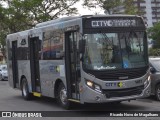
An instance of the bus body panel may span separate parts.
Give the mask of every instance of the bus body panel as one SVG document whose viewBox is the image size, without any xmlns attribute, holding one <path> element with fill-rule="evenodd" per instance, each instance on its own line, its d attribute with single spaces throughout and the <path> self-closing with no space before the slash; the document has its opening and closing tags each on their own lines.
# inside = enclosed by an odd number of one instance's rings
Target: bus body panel
<svg viewBox="0 0 160 120">
<path fill-rule="evenodd" d="M 40 73 L 41 87 L 41 91 L 42 95 L 50 97 L 55 97 L 54 93 L 54 89 L 56 80 L 61 80 L 64 84 L 66 87 L 65 71 L 64 72 L 65 67 L 64 60 L 40 60 Z"/>
<path fill-rule="evenodd" d="M 90 80 L 100 85 L 102 89 L 114 90 L 112 89 L 116 90 L 119 89 L 117 90 L 131 88 L 139 86 L 144 85 L 144 83 L 148 77 L 149 73 L 149 71 L 147 71 L 147 73 L 143 76 L 139 78 L 137 78 L 126 80 L 117 80 L 113 81 L 109 80 L 104 80 L 106 81 L 97 78 L 88 74 L 87 73 L 83 71 L 83 76 L 85 79 Z M 124 85 L 120 86 L 117 84 L 121 84 L 121 83 Z"/>
<path fill-rule="evenodd" d="M 147 97 L 150 95 L 151 89 L 151 85 L 150 87 L 151 82 L 144 88 L 142 87 L 141 89 L 141 86 L 144 86 L 144 82 L 148 79 L 149 71 L 143 76 L 142 77 L 130 80 L 126 80 L 112 81 L 104 81 L 96 78 L 92 75 L 88 74 L 82 70 L 83 77 L 81 78 L 83 79 L 80 86 L 83 86 L 83 90 L 80 95 L 81 95 L 81 103 L 99 103 L 108 102 L 117 101 L 132 100 L 134 99 Z M 102 93 L 96 91 L 87 86 L 85 81 L 88 80 L 92 81 L 97 84 L 101 86 L 102 92 Z M 107 91 L 112 91 L 114 93 L 116 90 L 117 92 L 117 97 L 108 97 L 107 99 Z M 125 92 L 126 91 L 128 90 L 130 91 L 130 95 L 118 96 L 118 94 L 124 94 L 119 91 Z M 123 85 L 122 87 L 118 86 L 119 83 L 122 83 Z M 139 92 L 139 94 L 134 95 L 133 91 L 134 92 Z M 136 88 L 132 90 L 131 88 Z M 111 95 L 113 94 L 111 93 L 110 93 Z"/>
<path fill-rule="evenodd" d="M 18 60 L 18 77 L 19 83 L 18 81 L 19 85 L 19 88 L 21 88 L 21 83 L 22 77 L 25 77 L 27 80 L 29 88 L 29 92 L 32 92 L 32 88 L 31 85 L 32 87 L 31 82 L 31 78 L 30 65 L 30 61 L 28 60 Z"/>
<path fill-rule="evenodd" d="M 46 32 L 52 30 L 57 30 L 68 31 L 71 29 L 78 29 L 78 31 L 82 31 L 81 27 L 79 26 L 82 26 L 82 20 L 83 19 L 79 18 L 75 20 L 71 20 L 70 22 L 62 22 L 58 24 L 51 25 L 45 26 L 39 27 L 41 28 L 36 28 L 29 30 L 12 34 L 7 36 L 7 42 L 11 45 L 7 47 L 9 51 L 8 53 L 11 52 L 12 47 L 12 41 L 17 41 L 17 47 L 28 47 L 29 50 L 29 47 L 28 38 L 38 37 L 42 42 L 43 44 L 43 32 Z M 41 90 L 42 95 L 50 97 L 54 97 L 54 85 L 57 79 L 58 80 L 62 80 L 65 86 L 66 86 L 65 71 L 65 70 L 60 70 L 58 73 L 62 75 L 55 74 L 53 70 L 50 70 L 50 72 L 43 71 L 44 69 L 44 64 L 46 63 L 48 64 L 45 69 L 55 69 L 52 67 L 57 66 L 62 69 L 63 68 L 65 69 L 65 65 L 64 60 L 55 62 L 55 59 L 54 61 L 48 60 L 39 60 L 39 64 L 40 68 L 39 70 L 40 72 Z M 18 65 L 18 79 L 19 83 L 17 87 L 16 88 L 20 89 L 20 81 L 23 75 L 27 80 L 29 88 L 29 92 L 33 92 L 32 89 L 30 67 L 30 61 L 29 59 L 27 60 L 17 60 Z M 9 58 L 11 55 L 10 53 L 7 58 L 8 58 L 8 64 L 9 74 L 9 82 L 11 87 L 15 88 L 13 84 L 12 64 L 12 62 L 9 62 L 10 61 Z M 27 43 L 25 46 L 20 44 L 23 38 L 25 38 L 27 42 Z M 78 28 L 70 28 L 70 26 L 75 26 Z"/>
<path fill-rule="evenodd" d="M 8 75 L 8 80 L 10 87 L 14 88 L 14 86 L 13 83 L 14 85 L 13 80 L 12 67 L 11 68 L 12 64 L 12 61 L 7 61 Z"/>
<path fill-rule="evenodd" d="M 83 97 L 81 101 L 81 103 L 104 103 L 118 101 L 134 100 L 142 98 L 148 97 L 150 96 L 150 92 L 147 92 L 151 90 L 151 82 L 150 82 L 147 87 L 143 90 L 141 94 L 137 95 L 131 95 L 120 97 L 118 97 L 106 98 L 106 95 L 104 94 L 102 94 L 91 89 L 87 86 L 84 86 L 85 91 L 84 92 L 82 95 Z"/>
<path fill-rule="evenodd" d="M 18 78 L 17 82 L 18 82 L 17 86 L 14 85 L 13 74 L 14 70 L 13 72 L 13 61 L 12 63 L 13 55 L 13 51 L 14 53 L 12 46 L 13 48 L 13 42 L 17 42 L 16 45 L 17 43 L 17 48 L 22 47 L 21 43 L 22 39 L 26 39 L 26 43 L 25 46 L 22 46 L 24 47 L 28 47 L 28 41 L 27 43 L 28 39 L 28 30 L 24 31 L 18 33 L 14 33 L 10 35 L 7 36 L 7 42 L 6 40 L 7 44 L 7 62 L 8 68 L 9 80 L 8 78 L 9 82 L 9 85 L 14 88 L 19 88 L 20 90 L 20 77 L 21 76 L 17 75 L 17 80 Z M 16 58 L 17 60 L 16 59 L 17 63 L 17 69 L 19 65 L 18 64 L 18 58 Z M 18 50 L 16 51 L 17 53 L 15 54 L 19 54 L 18 51 Z"/>
</svg>

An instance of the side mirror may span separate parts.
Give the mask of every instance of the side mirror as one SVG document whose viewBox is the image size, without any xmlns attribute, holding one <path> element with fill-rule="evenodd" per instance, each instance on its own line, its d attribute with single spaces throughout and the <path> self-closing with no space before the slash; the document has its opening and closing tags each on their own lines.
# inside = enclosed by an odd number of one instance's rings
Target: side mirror
<svg viewBox="0 0 160 120">
<path fill-rule="evenodd" d="M 150 71 L 153 75 L 156 71 L 156 69 L 152 67 L 151 66 Z"/>
<path fill-rule="evenodd" d="M 85 43 L 86 45 L 85 40 L 79 40 L 79 51 L 80 53 L 84 53 L 85 51 Z"/>
</svg>

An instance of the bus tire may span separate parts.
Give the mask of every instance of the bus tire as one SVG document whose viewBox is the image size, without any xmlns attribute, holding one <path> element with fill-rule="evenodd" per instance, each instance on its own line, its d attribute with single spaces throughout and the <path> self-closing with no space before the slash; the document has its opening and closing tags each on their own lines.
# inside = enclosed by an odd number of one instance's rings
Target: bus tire
<svg viewBox="0 0 160 120">
<path fill-rule="evenodd" d="M 159 83 L 156 87 L 156 91 L 155 92 L 157 100 L 160 101 L 160 85 Z"/>
<path fill-rule="evenodd" d="M 68 110 L 71 109 L 71 103 L 72 102 L 68 101 L 67 95 L 67 91 L 63 83 L 60 83 L 59 87 L 58 88 L 58 94 L 57 99 L 59 104 L 64 108 Z"/>
<path fill-rule="evenodd" d="M 22 97 L 26 100 L 31 100 L 32 96 L 31 92 L 30 94 L 29 92 L 27 80 L 28 79 L 24 78 L 23 77 L 21 87 Z"/>
</svg>

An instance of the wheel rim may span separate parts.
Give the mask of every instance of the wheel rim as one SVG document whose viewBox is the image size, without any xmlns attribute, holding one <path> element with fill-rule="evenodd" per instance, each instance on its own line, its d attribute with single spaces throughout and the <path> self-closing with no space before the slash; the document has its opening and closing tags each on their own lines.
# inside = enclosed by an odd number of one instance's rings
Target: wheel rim
<svg viewBox="0 0 160 120">
<path fill-rule="evenodd" d="M 62 88 L 60 92 L 60 99 L 62 103 L 62 104 L 66 104 L 67 102 L 67 92 L 65 88 Z"/>
<path fill-rule="evenodd" d="M 23 92 L 23 95 L 26 96 L 27 96 L 27 90 L 26 86 L 27 88 L 26 83 L 23 83 L 23 90 L 22 88 Z"/>
</svg>

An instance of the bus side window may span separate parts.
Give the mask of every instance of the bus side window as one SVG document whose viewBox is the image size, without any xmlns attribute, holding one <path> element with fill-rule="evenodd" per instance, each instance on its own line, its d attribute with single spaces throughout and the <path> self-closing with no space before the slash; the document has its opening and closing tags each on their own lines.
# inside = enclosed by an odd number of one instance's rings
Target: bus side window
<svg viewBox="0 0 160 120">
<path fill-rule="evenodd" d="M 64 39 L 64 35 L 62 31 L 60 30 L 55 30 L 57 31 L 49 30 L 51 31 L 46 31 L 44 34 L 43 48 L 42 52 L 43 50 L 43 59 L 46 60 L 52 60 L 59 59 L 63 59 L 64 55 L 63 47 L 64 45 L 63 43 Z"/>
<path fill-rule="evenodd" d="M 50 50 L 50 43 L 49 45 L 50 40 L 49 42 L 50 36 L 50 31 L 47 31 L 43 33 L 43 45 L 42 49 L 43 47 L 42 52 L 43 56 L 43 60 L 49 60 L 49 56 L 50 57 L 48 53 Z"/>
<path fill-rule="evenodd" d="M 63 45 L 64 37 L 62 36 L 64 36 L 61 30 L 56 30 L 58 31 L 53 31 L 52 34 L 53 35 L 50 44 L 51 42 L 51 58 L 49 59 L 63 59 L 63 55 L 64 57 L 63 52 L 64 54 L 63 49 Z"/>
</svg>

